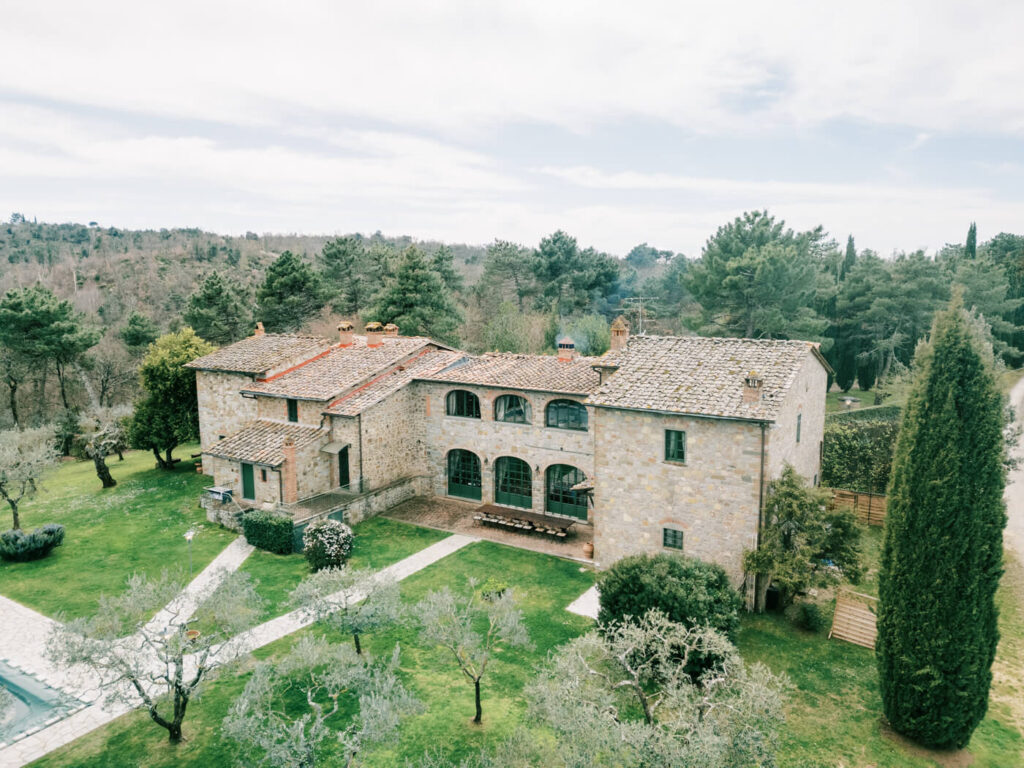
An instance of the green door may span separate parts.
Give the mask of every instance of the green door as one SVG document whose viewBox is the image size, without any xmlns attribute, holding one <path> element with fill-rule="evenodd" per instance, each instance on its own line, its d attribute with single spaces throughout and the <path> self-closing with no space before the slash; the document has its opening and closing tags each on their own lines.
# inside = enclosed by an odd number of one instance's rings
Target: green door
<svg viewBox="0 0 1024 768">
<path fill-rule="evenodd" d="M 342 488 L 348 488 L 350 484 L 349 455 L 349 447 L 347 445 L 338 452 L 339 470 L 339 486 Z"/>
<path fill-rule="evenodd" d="M 528 509 L 532 509 L 532 473 L 529 466 L 522 460 L 512 457 L 500 457 L 495 464 L 495 502 L 500 504 Z"/>
<path fill-rule="evenodd" d="M 459 449 L 455 449 L 448 454 L 448 495 L 478 501 L 482 499 L 482 483 L 480 462 L 478 457 L 470 451 Z"/>
<path fill-rule="evenodd" d="M 242 487 L 242 498 L 246 500 L 255 500 L 254 468 L 252 464 L 241 463 Z"/>
<path fill-rule="evenodd" d="M 558 464 L 548 468 L 546 475 L 546 511 L 552 514 L 570 516 L 583 520 L 587 519 L 587 503 L 585 493 L 573 491 L 572 487 L 586 480 L 584 473 L 573 466 Z"/>
</svg>

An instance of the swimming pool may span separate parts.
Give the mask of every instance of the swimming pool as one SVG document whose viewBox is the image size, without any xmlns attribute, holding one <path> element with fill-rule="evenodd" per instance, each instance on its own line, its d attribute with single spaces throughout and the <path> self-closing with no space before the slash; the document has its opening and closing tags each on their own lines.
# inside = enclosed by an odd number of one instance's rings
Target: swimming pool
<svg viewBox="0 0 1024 768">
<path fill-rule="evenodd" d="M 13 707 L 5 713 L 0 713 L 0 745 L 10 742 L 62 718 L 81 705 L 79 701 L 48 686 L 32 676 L 0 660 L 0 685 L 8 690 L 13 696 Z"/>
</svg>

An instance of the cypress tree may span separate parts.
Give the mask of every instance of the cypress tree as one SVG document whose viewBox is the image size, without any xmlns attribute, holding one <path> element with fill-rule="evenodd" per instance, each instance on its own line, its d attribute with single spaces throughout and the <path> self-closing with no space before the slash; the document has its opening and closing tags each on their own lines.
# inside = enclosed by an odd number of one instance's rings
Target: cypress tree
<svg viewBox="0 0 1024 768">
<path fill-rule="evenodd" d="M 965 246 L 965 257 L 970 260 L 975 259 L 977 254 L 977 232 L 976 223 L 972 222 L 970 225 Z"/>
<path fill-rule="evenodd" d="M 994 597 L 1001 573 L 1002 532 L 1006 519 L 1003 497 L 1004 481 L 1003 399 L 991 369 L 991 356 L 956 296 L 948 309 L 936 315 L 929 344 L 919 349 L 916 376 L 900 432 L 893 464 L 879 584 L 877 659 L 884 712 L 893 729 L 929 747 L 962 748 L 986 713 L 998 632 Z"/>
</svg>

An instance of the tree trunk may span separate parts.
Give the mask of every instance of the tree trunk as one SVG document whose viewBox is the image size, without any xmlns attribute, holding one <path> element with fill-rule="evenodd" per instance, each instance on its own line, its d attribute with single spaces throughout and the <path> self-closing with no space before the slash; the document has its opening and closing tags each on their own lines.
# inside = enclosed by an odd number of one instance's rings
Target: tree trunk
<svg viewBox="0 0 1024 768">
<path fill-rule="evenodd" d="M 62 365 L 58 364 L 56 368 L 58 379 L 61 398 L 65 410 L 69 410 L 69 406 L 66 391 L 65 377 Z"/>
<path fill-rule="evenodd" d="M 21 428 L 17 406 L 17 395 L 18 383 L 12 379 L 9 378 L 7 382 L 9 389 L 9 403 L 15 427 L 19 429 Z"/>
<path fill-rule="evenodd" d="M 357 654 L 361 655 L 362 653 L 359 633 L 353 633 L 354 644 L 355 648 Z"/>
<path fill-rule="evenodd" d="M 172 456 L 173 446 L 166 449 L 165 454 L 165 468 L 170 470 L 174 470 L 175 461 Z"/>
<path fill-rule="evenodd" d="M 482 724 L 481 688 L 480 679 L 478 678 L 474 680 L 475 694 L 475 716 L 473 720 L 473 724 Z"/>
<path fill-rule="evenodd" d="M 118 457 L 118 460 L 123 462 L 124 460 L 123 450 L 121 449 L 115 449 L 115 451 Z"/>
<path fill-rule="evenodd" d="M 756 613 L 763 613 L 766 609 L 766 595 L 771 582 L 771 578 L 770 574 L 755 574 L 755 596 L 754 609 Z"/>
<path fill-rule="evenodd" d="M 157 462 L 157 468 L 162 469 L 172 469 L 174 465 L 170 465 L 165 462 L 163 457 L 161 456 L 160 451 L 157 447 L 153 447 L 152 450 Z"/>
<path fill-rule="evenodd" d="M 13 522 L 13 530 L 20 530 L 20 519 L 18 509 L 18 502 L 8 497 L 7 500 L 12 510 Z"/>
<path fill-rule="evenodd" d="M 93 458 L 95 469 L 104 489 L 116 486 L 117 482 L 112 476 L 106 464 L 104 456 L 98 452 L 94 452 Z"/>
<path fill-rule="evenodd" d="M 183 740 L 181 723 L 178 719 L 169 724 L 168 729 L 169 741 L 172 743 L 178 743 Z"/>
</svg>

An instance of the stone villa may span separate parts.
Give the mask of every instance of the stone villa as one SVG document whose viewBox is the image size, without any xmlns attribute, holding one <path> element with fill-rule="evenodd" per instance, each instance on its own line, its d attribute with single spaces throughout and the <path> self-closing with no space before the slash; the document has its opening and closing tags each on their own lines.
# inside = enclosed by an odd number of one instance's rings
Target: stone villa
<svg viewBox="0 0 1024 768">
<path fill-rule="evenodd" d="M 240 508 L 283 509 L 299 523 L 329 514 L 355 522 L 416 495 L 466 499 L 466 516 L 482 503 L 574 520 L 592 527 L 595 561 L 603 566 L 634 552 L 679 551 L 724 565 L 736 583 L 742 580 L 741 553 L 757 543 L 764 487 L 788 462 L 815 484 L 819 476 L 828 365 L 810 342 L 719 338 L 631 336 L 621 318 L 613 324 L 612 350 L 601 357 L 578 356 L 570 339 L 560 342 L 557 356 L 494 354 L 473 356 L 422 337 L 404 337 L 394 325 L 368 324 L 364 336 L 343 322 L 337 339 L 258 333 L 189 363 L 196 372 L 204 471 L 215 479 L 213 493 L 204 501 L 212 519 L 224 520 Z"/>
</svg>

